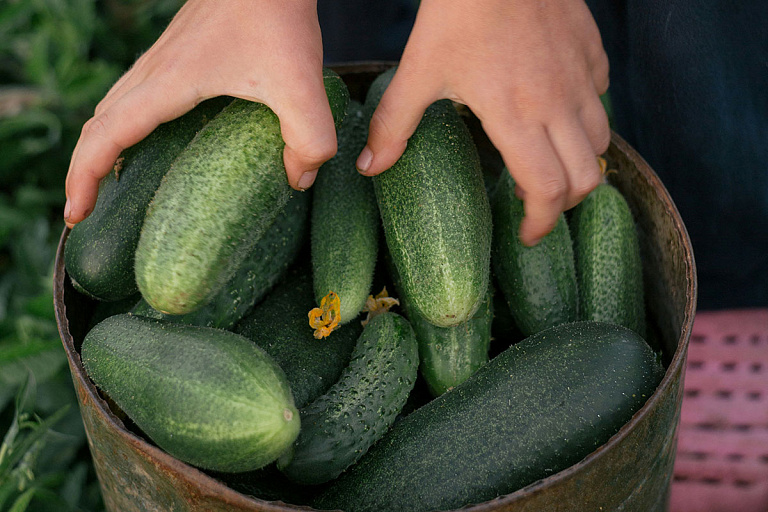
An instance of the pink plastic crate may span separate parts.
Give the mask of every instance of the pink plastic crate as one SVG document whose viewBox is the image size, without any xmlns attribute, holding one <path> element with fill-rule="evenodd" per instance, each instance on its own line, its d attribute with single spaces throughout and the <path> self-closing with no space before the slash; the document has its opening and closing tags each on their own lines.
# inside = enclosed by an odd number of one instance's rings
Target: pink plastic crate
<svg viewBox="0 0 768 512">
<path fill-rule="evenodd" d="M 670 512 L 768 512 L 768 309 L 697 312 L 689 347 L 677 455 L 672 486 Z"/>
</svg>

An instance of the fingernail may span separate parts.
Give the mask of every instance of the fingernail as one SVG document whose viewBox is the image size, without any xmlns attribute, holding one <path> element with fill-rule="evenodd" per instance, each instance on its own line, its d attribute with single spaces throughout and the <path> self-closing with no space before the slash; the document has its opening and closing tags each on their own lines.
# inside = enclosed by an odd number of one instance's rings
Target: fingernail
<svg viewBox="0 0 768 512">
<path fill-rule="evenodd" d="M 361 152 L 356 162 L 356 166 L 360 172 L 364 173 L 368 171 L 371 165 L 373 157 L 373 154 L 371 150 L 368 146 L 366 146 Z"/>
<path fill-rule="evenodd" d="M 300 178 L 298 184 L 299 189 L 303 191 L 311 187 L 315 181 L 318 171 L 317 169 L 312 171 L 308 171 L 303 174 Z"/>
<path fill-rule="evenodd" d="M 64 218 L 67 222 L 69 218 L 71 213 L 71 207 L 69 199 L 67 199 L 64 209 Z"/>
</svg>

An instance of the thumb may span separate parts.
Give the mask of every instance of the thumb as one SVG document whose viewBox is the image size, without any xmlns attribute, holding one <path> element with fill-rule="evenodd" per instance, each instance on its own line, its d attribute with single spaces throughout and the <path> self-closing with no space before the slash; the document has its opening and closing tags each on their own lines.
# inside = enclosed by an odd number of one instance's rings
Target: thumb
<svg viewBox="0 0 768 512">
<path fill-rule="evenodd" d="M 323 163 L 333 157 L 337 150 L 337 144 L 335 126 L 322 78 L 316 81 L 290 92 L 280 100 L 280 104 L 283 108 L 275 110 L 280 121 L 282 135 L 285 142 L 283 158 L 287 177 L 291 187 L 297 190 L 305 190 L 312 186 L 319 168 Z"/>
<path fill-rule="evenodd" d="M 399 68 L 383 95 L 372 116 L 369 127 L 369 135 L 367 144 L 358 157 L 356 164 L 359 171 L 366 176 L 374 176 L 390 168 L 402 155 L 409 139 L 416 129 L 427 107 L 436 99 L 424 82 L 417 84 L 412 75 L 406 74 Z"/>
</svg>

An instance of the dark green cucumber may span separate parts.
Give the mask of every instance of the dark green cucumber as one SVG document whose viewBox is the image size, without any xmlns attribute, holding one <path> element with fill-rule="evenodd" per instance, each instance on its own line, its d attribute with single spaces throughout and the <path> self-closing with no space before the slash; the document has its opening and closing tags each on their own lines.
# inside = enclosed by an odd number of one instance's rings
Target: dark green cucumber
<svg viewBox="0 0 768 512">
<path fill-rule="evenodd" d="M 402 282 L 402 292 L 425 319 L 438 326 L 449 327 L 463 323 L 474 315 L 485 296 L 488 284 L 491 243 L 491 214 L 476 147 L 466 126 L 450 101 L 441 100 L 428 107 L 418 127 L 410 139 L 402 156 L 390 169 L 373 178 L 375 190 L 387 245 Z M 375 80 L 366 98 L 365 108 L 368 113 L 376 106 L 394 71 L 390 70 Z"/>
<path fill-rule="evenodd" d="M 250 339 L 272 356 L 285 372 L 291 387 L 297 407 L 301 408 L 327 391 L 338 379 L 349 360 L 362 328 L 358 322 L 352 322 L 337 329 L 329 338 L 315 339 L 308 321 L 308 312 L 315 306 L 312 288 L 311 265 L 302 262 L 289 270 L 281 282 L 235 326 L 234 330 Z"/>
<path fill-rule="evenodd" d="M 464 323 L 451 327 L 439 327 L 432 324 L 422 317 L 418 311 L 411 307 L 406 297 L 400 294 L 399 277 L 388 253 L 384 253 L 389 273 L 395 285 L 400 302 L 415 333 L 419 349 L 419 366 L 420 372 L 432 396 L 438 396 L 464 381 L 480 367 L 488 361 L 493 317 L 493 286 L 489 285 L 485 299 L 473 317 Z"/>
<path fill-rule="evenodd" d="M 284 373 L 268 355 L 244 337 L 227 331 L 172 323 L 125 314 L 110 317 L 96 325 L 85 337 L 82 347 L 82 362 L 89 376 L 136 424 L 158 446 L 184 462 L 203 468 L 226 472 L 253 471 L 273 461 L 294 442 L 300 429 L 300 419 Z"/>
<path fill-rule="evenodd" d="M 453 509 L 489 500 L 514 491 L 575 464 L 609 440 L 649 398 L 665 373 L 650 347 L 634 331 L 612 324 L 587 322 L 562 325 L 542 331 L 512 346 L 481 368 L 465 382 L 422 407 L 400 421 L 353 466 L 332 483 L 312 504 L 319 509 L 341 509 L 347 512 L 425 511 Z"/>
<path fill-rule="evenodd" d="M 519 237 L 519 227 L 524 215 L 523 202 L 515 194 L 515 182 L 505 169 L 501 174 L 493 198 L 493 268 L 500 288 L 509 305 L 512 314 L 519 329 L 527 336 L 541 330 L 578 319 L 578 294 L 572 242 L 564 214 L 561 214 L 553 230 L 532 247 L 524 246 Z"/>
<path fill-rule="evenodd" d="M 136 280 L 143 297 L 153 308 L 164 313 L 179 315 L 191 312 L 208 302 L 235 273 L 259 238 L 263 235 L 287 202 L 291 194 L 283 162 L 284 144 L 277 115 L 264 104 L 236 99 L 205 126 L 172 164 L 149 206 L 136 253 Z M 340 123 L 346 110 L 346 102 L 337 99 L 349 96 L 341 77 L 329 70 L 325 74 L 326 89 L 335 116 Z"/>
<path fill-rule="evenodd" d="M 580 319 L 612 322 L 631 328 L 644 337 L 646 328 L 642 267 L 638 238 L 633 216 L 623 195 L 609 183 L 602 183 L 574 208 L 570 223 L 573 236 L 576 262 L 576 272 L 579 288 Z"/>
<path fill-rule="evenodd" d="M 318 484 L 327 482 L 335 478 L 367 452 L 370 447 L 384 435 L 402 409 L 416 380 L 418 364 L 418 347 L 412 328 L 406 319 L 394 313 L 386 312 L 373 317 L 364 328 L 348 366 L 328 392 L 300 410 L 302 429 L 293 447 L 278 459 L 278 468 L 291 479 L 302 484 Z"/>
<path fill-rule="evenodd" d="M 167 315 L 154 310 L 144 299 L 131 310 L 134 314 L 173 321 L 186 324 L 213 327 L 229 330 L 257 303 L 267 294 L 295 260 L 304 244 L 308 230 L 311 194 L 296 192 L 264 235 L 257 241 L 255 246 L 230 280 L 208 303 L 193 312 L 183 315 Z"/>
<path fill-rule="evenodd" d="M 362 105 L 351 101 L 347 114 L 338 134 L 338 151 L 335 157 L 322 166 L 313 187 L 313 198 L 311 224 L 311 252 L 315 298 L 317 303 L 331 291 L 340 297 L 340 324 L 344 324 L 358 316 L 370 293 L 378 247 L 379 215 L 371 179 L 358 173 L 355 164 L 357 157 L 367 142 L 367 121 L 363 116 Z"/>
<path fill-rule="evenodd" d="M 161 125 L 142 141 L 122 152 L 115 171 L 106 176 L 101 182 L 97 202 L 93 211 L 85 220 L 75 225 L 67 239 L 65 249 L 65 263 L 67 271 L 76 289 L 94 298 L 105 301 L 116 301 L 129 297 L 138 292 L 134 271 L 134 255 L 148 204 L 172 162 L 201 128 L 223 108 L 232 98 L 221 97 L 204 102 L 182 117 Z"/>
</svg>

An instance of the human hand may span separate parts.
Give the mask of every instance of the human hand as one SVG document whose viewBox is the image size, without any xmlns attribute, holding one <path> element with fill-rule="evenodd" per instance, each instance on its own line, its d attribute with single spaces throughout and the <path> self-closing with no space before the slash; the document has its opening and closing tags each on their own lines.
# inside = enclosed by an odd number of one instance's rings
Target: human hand
<svg viewBox="0 0 768 512">
<path fill-rule="evenodd" d="M 181 116 L 203 100 L 224 94 L 266 104 L 278 115 L 285 144 L 284 161 L 289 184 L 296 189 L 305 189 L 312 185 L 319 166 L 336 153 L 335 129 L 322 78 L 322 44 L 315 0 L 188 0 L 157 41 L 115 84 L 96 108 L 94 116 L 85 124 L 73 153 L 66 181 L 67 203 L 64 216 L 69 227 L 85 219 L 95 206 L 100 180 L 109 173 L 121 151 L 143 139 L 160 124 Z"/>
<path fill-rule="evenodd" d="M 610 140 L 608 118 L 598 96 L 608 88 L 608 62 L 597 27 L 586 5 L 575 0 L 525 1 L 489 0 L 423 0 L 397 71 L 373 115 L 367 147 L 361 153 L 356 165 L 364 175 L 375 175 L 391 167 L 401 155 L 427 107 L 438 99 L 447 98 L 467 105 L 481 121 L 485 132 L 498 150 L 517 184 L 517 193 L 525 202 L 525 217 L 520 228 L 521 241 L 532 246 L 553 228 L 560 213 L 578 204 L 601 180 L 596 156 L 607 150 Z"/>
</svg>

